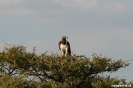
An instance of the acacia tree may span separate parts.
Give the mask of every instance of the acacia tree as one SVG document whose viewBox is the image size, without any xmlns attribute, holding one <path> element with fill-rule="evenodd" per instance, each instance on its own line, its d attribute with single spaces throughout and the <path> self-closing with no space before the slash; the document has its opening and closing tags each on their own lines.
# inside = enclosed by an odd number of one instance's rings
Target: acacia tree
<svg viewBox="0 0 133 88">
<path fill-rule="evenodd" d="M 115 61 L 107 57 L 103 57 L 100 55 L 92 54 L 92 58 L 90 59 L 85 57 L 67 56 L 68 57 L 64 56 L 55 55 L 51 54 L 52 55 L 47 55 L 47 53 L 44 53 L 39 55 L 35 53 L 35 48 L 33 48 L 33 52 L 27 52 L 25 47 L 24 46 L 6 45 L 3 50 L 0 54 L 0 87 L 5 88 L 55 88 L 111 88 L 111 85 L 126 84 L 132 84 L 126 82 L 125 79 L 112 78 L 109 76 L 101 76 L 102 73 L 106 72 L 110 72 L 112 73 L 117 71 L 121 68 L 126 67 L 129 65 L 128 61 L 119 60 Z"/>
</svg>

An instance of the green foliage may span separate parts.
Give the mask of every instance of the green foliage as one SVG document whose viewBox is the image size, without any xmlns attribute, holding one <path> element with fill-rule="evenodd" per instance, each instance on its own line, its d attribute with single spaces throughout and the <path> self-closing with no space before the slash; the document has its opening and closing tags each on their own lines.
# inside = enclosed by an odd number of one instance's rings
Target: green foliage
<svg viewBox="0 0 133 88">
<path fill-rule="evenodd" d="M 0 88 L 37 88 L 39 84 L 39 83 L 35 81 L 31 81 L 33 82 L 23 79 L 25 77 L 23 76 L 16 77 L 14 76 L 10 76 L 7 74 L 3 73 L 2 76 L 1 78 L 0 76 Z"/>
<path fill-rule="evenodd" d="M 33 48 L 33 52 L 27 52 L 25 47 L 24 46 L 6 45 L 3 50 L 0 54 L 0 88 L 111 88 L 111 85 L 120 84 L 130 84 L 125 81 L 126 80 L 115 78 L 110 78 L 110 76 L 101 76 L 102 73 L 107 72 L 115 72 L 121 68 L 126 67 L 129 65 L 128 61 L 119 60 L 115 61 L 114 61 L 107 57 L 103 57 L 100 55 L 93 54 L 91 59 L 85 57 L 67 56 L 52 55 L 48 55 L 45 53 L 39 55 L 35 53 L 35 48 Z"/>
</svg>

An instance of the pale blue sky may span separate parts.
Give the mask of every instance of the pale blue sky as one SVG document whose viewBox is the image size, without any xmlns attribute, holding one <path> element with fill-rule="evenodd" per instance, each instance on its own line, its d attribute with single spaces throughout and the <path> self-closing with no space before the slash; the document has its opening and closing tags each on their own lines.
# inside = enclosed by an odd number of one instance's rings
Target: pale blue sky
<svg viewBox="0 0 133 88">
<path fill-rule="evenodd" d="M 70 41 L 72 51 L 79 55 L 85 55 L 90 58 L 93 52 L 109 57 L 115 60 L 120 59 L 127 60 L 133 57 L 133 17 L 133 0 L 0 0 L 0 40 L 1 38 L 0 47 L 1 51 L 4 45 L 3 41 L 14 44 L 22 44 L 28 47 L 29 52 L 35 45 L 38 53 L 42 53 L 46 51 L 55 53 L 58 51 L 59 55 L 60 53 L 58 46 L 58 42 L 64 35 L 68 36 L 68 40 Z M 133 80 L 133 62 L 129 67 L 120 70 L 114 74 L 111 75 L 118 76 L 127 78 L 129 80 Z"/>
</svg>

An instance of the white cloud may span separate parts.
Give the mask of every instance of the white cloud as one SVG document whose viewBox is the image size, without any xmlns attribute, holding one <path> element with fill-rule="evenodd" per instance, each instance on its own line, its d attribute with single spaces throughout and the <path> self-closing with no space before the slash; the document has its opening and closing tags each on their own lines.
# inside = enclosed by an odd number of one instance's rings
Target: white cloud
<svg viewBox="0 0 133 88">
<path fill-rule="evenodd" d="M 0 0 L 0 7 L 1 5 L 0 12 L 1 14 L 15 16 L 27 16 L 36 15 L 37 13 L 38 12 L 33 9 L 30 9 L 23 7 L 23 5 L 26 0 Z"/>
<path fill-rule="evenodd" d="M 125 3 L 119 2 L 120 3 L 112 2 L 105 2 L 107 3 L 102 3 L 102 5 L 100 7 L 101 10 L 108 11 L 114 10 L 114 11 L 118 10 L 116 11 L 125 11 L 127 6 L 126 5 Z"/>
<path fill-rule="evenodd" d="M 7 6 L 19 4 L 23 2 L 25 0 L 0 0 L 0 5 Z"/>
<path fill-rule="evenodd" d="M 106 12 L 104 11 L 110 12 L 125 11 L 127 7 L 125 3 L 119 2 L 101 2 L 97 0 L 51 0 L 54 2 L 52 3 L 57 3 L 62 6 L 67 8 L 70 7 L 68 8 L 79 9 L 85 11 L 87 11 L 93 9 L 94 11 L 94 7 L 96 11 L 97 9 L 96 13 L 99 9 L 99 11 Z"/>
<path fill-rule="evenodd" d="M 82 9 L 82 10 L 86 9 L 90 9 L 96 6 L 97 5 L 97 1 L 95 0 L 51 0 L 55 3 L 57 3 L 63 6 L 64 7 L 68 7 L 76 9 Z"/>
<path fill-rule="evenodd" d="M 33 16 L 38 14 L 38 12 L 34 10 L 30 9 L 20 8 L 10 8 L 6 9 L 0 9 L 0 13 L 7 15 L 16 16 L 28 16 L 26 15 L 30 16 Z"/>
</svg>

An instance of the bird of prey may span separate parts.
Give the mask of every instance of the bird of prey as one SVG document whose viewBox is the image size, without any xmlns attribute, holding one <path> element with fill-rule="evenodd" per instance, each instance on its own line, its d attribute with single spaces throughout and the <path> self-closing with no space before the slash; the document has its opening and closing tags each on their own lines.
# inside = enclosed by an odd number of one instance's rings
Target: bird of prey
<svg viewBox="0 0 133 88">
<path fill-rule="evenodd" d="M 62 53 L 62 55 L 68 56 L 66 55 L 71 55 L 71 51 L 70 44 L 67 40 L 69 38 L 67 36 L 63 36 L 61 41 L 59 43 L 59 48 Z"/>
</svg>

